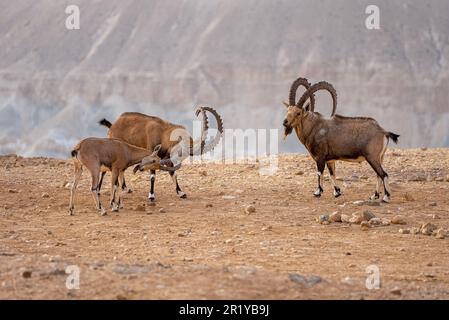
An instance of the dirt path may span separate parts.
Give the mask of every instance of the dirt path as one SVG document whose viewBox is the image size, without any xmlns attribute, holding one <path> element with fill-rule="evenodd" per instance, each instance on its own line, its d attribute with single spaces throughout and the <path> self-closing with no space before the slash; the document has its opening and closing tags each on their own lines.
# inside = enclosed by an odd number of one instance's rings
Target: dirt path
<svg viewBox="0 0 449 320">
<path fill-rule="evenodd" d="M 226 299 L 240 298 L 271 299 L 326 298 L 349 299 L 436 299 L 449 298 L 449 238 L 441 239 L 427 235 L 399 234 L 398 229 L 417 227 L 426 221 L 449 230 L 449 149 L 419 150 L 390 150 L 386 156 L 386 168 L 390 175 L 393 196 L 390 204 L 357 203 L 372 195 L 376 180 L 368 165 L 337 163 L 337 175 L 344 195 L 337 199 L 333 199 L 330 181 L 325 181 L 325 194 L 318 200 L 312 196 L 316 182 L 315 166 L 309 156 L 285 155 L 280 157 L 278 172 L 272 176 L 259 176 L 258 165 L 187 165 L 179 172 L 179 183 L 188 195 L 186 201 L 177 197 L 167 173 L 158 174 L 156 180 L 156 203 L 151 207 L 147 202 L 148 174 L 128 175 L 128 180 L 136 192 L 124 195 L 124 208 L 103 218 L 95 211 L 90 191 L 90 177 L 85 173 L 79 187 L 74 216 L 67 215 L 69 192 L 65 184 L 72 180 L 72 163 L 68 161 L 40 158 L 0 157 L 0 299 L 35 298 L 56 299 L 91 298 L 133 299 L 137 298 Z M 401 215 L 408 224 L 373 227 L 365 231 L 360 226 L 341 223 L 322 225 L 316 222 L 317 216 L 337 211 L 350 215 L 367 210 L 379 217 L 391 220 L 396 215 Z M 65 269 L 69 264 L 80 267 L 80 290 L 67 290 Z M 368 291 L 365 284 L 368 275 L 366 267 L 376 265 L 380 271 L 381 289 Z M 107 203 L 110 188 L 108 175 L 102 196 L 103 204 Z M 242 209 L 252 204 L 257 211 L 248 214 Z"/>
</svg>

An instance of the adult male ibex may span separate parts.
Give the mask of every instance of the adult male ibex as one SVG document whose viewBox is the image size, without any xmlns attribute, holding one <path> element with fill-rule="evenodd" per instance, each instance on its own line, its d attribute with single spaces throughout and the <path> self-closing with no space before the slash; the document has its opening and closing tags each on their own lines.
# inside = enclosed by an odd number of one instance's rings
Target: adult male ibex
<svg viewBox="0 0 449 320">
<path fill-rule="evenodd" d="M 128 143 L 145 149 L 152 150 L 156 145 L 161 144 L 161 148 L 158 154 L 161 159 L 169 160 L 171 155 L 177 154 L 181 149 L 185 151 L 186 146 L 181 144 L 178 138 L 183 131 L 187 133 L 184 127 L 179 125 L 173 124 L 156 117 L 134 112 L 125 112 L 113 124 L 104 118 L 98 123 L 109 128 L 108 137 L 122 140 Z M 181 161 L 189 156 L 203 154 L 212 150 L 218 144 L 223 132 L 223 123 L 221 118 L 217 112 L 212 108 L 208 107 L 199 107 L 196 111 L 196 117 L 201 113 L 203 115 L 202 128 L 202 133 L 200 139 L 195 142 L 189 135 L 188 140 L 188 152 L 183 152 L 177 160 Z M 218 128 L 217 132 L 213 140 L 206 145 L 207 132 L 209 128 L 206 111 L 210 112 L 216 119 Z M 148 197 L 150 201 L 155 201 L 154 187 L 156 170 L 151 170 L 150 179 L 150 191 Z M 176 187 L 176 192 L 180 198 L 186 198 L 186 194 L 180 189 L 177 179 L 176 170 L 171 170 L 170 174 Z M 125 188 L 126 184 L 124 180 L 122 188 Z"/>
<path fill-rule="evenodd" d="M 71 190 L 69 209 L 69 214 L 72 215 L 74 211 L 74 197 L 77 186 L 82 174 L 83 167 L 87 168 L 91 175 L 92 181 L 91 189 L 97 209 L 101 212 L 101 215 L 105 215 L 106 211 L 100 202 L 99 189 L 100 171 L 112 171 L 112 185 L 110 205 L 113 211 L 118 211 L 120 206 L 120 195 L 116 196 L 117 189 L 126 168 L 136 164 L 144 162 L 146 170 L 154 170 L 158 169 L 171 171 L 174 168 L 166 167 L 158 155 L 161 145 L 157 145 L 153 151 L 131 145 L 117 139 L 95 138 L 86 138 L 77 144 L 74 148 L 71 153 L 74 163 L 74 179 Z"/>
<path fill-rule="evenodd" d="M 299 78 L 292 84 L 289 103 L 284 102 L 287 108 L 287 114 L 283 123 L 285 130 L 285 136 L 291 133 L 294 128 L 298 137 L 317 164 L 318 173 L 318 187 L 314 194 L 318 198 L 323 191 L 321 184 L 321 177 L 327 164 L 334 190 L 334 196 L 337 197 L 341 195 L 340 189 L 337 185 L 335 179 L 335 160 L 355 162 L 367 161 L 376 173 L 378 178 L 375 194 L 370 199 L 378 199 L 380 195 L 380 185 L 384 185 L 384 202 L 390 202 L 390 191 L 388 183 L 388 175 L 382 167 L 383 158 L 390 138 L 396 143 L 399 135 L 384 130 L 374 119 L 365 117 L 346 117 L 334 114 L 336 109 L 336 92 L 332 85 L 323 81 L 311 86 L 305 78 Z M 330 92 L 333 98 L 333 112 L 331 118 L 323 117 L 320 113 L 314 112 L 314 93 L 320 90 L 326 90 Z M 306 91 L 295 105 L 294 99 L 298 83 L 306 87 Z M 311 103 L 305 105 L 309 98 Z"/>
</svg>

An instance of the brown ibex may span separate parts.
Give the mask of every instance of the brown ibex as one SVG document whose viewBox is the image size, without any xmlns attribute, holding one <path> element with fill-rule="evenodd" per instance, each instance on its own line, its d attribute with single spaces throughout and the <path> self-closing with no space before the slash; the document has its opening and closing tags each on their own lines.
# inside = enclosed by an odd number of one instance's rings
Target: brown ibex
<svg viewBox="0 0 449 320">
<path fill-rule="evenodd" d="M 296 104 L 292 101 L 286 102 L 287 114 L 283 123 L 286 135 L 290 134 L 294 128 L 298 137 L 317 164 L 318 173 L 318 187 L 314 194 L 318 198 L 323 191 L 321 184 L 321 177 L 327 164 L 334 190 L 334 196 L 337 197 L 341 195 L 340 189 L 337 185 L 335 179 L 335 161 L 339 160 L 359 163 L 366 160 L 376 173 L 378 178 L 376 190 L 371 199 L 378 199 L 380 195 L 380 185 L 384 185 L 384 202 L 390 202 L 390 191 L 388 183 L 388 175 L 382 167 L 383 158 L 390 138 L 396 143 L 399 135 L 384 130 L 374 119 L 365 117 L 346 117 L 334 114 L 336 107 L 336 92 L 332 85 L 323 81 L 309 87 Z M 327 118 L 314 111 L 314 103 L 313 94 L 319 90 L 326 90 L 330 92 L 333 98 L 333 114 L 331 118 Z M 308 99 L 311 99 L 310 110 L 304 105 Z M 292 89 L 296 90 L 298 86 L 292 85 Z M 300 83 L 307 82 L 304 78 Z"/>
<path fill-rule="evenodd" d="M 110 204 L 113 211 L 118 211 L 120 206 L 120 194 L 116 198 L 116 193 L 119 183 L 123 179 L 124 171 L 129 167 L 143 162 L 146 164 L 144 170 L 154 170 L 158 169 L 170 171 L 174 169 L 165 165 L 158 155 L 162 145 L 157 145 L 153 151 L 131 145 L 116 139 L 98 138 L 86 138 L 77 144 L 74 148 L 71 153 L 74 163 L 74 178 L 71 190 L 69 209 L 69 214 L 72 215 L 74 211 L 74 197 L 77 186 L 82 174 L 83 167 L 87 168 L 91 175 L 92 180 L 91 189 L 97 209 L 101 212 L 101 215 L 105 215 L 106 211 L 100 202 L 99 191 L 99 187 L 100 173 L 106 171 L 112 171 L 112 184 Z"/>
<path fill-rule="evenodd" d="M 179 133 L 186 132 L 183 126 L 170 123 L 157 117 L 134 112 L 126 112 L 121 115 L 113 124 L 104 118 L 98 123 L 109 128 L 108 137 L 122 140 L 128 143 L 145 149 L 152 150 L 156 145 L 161 144 L 161 148 L 158 154 L 160 158 L 169 161 L 172 154 L 177 154 L 180 149 L 186 147 L 181 145 L 179 138 Z M 221 118 L 217 112 L 212 108 L 208 107 L 199 107 L 196 111 L 196 117 L 201 113 L 203 115 L 202 128 L 202 134 L 200 140 L 194 141 L 189 135 L 188 139 L 190 144 L 187 149 L 190 149 L 188 153 L 184 152 L 177 160 L 181 161 L 189 156 L 191 156 L 205 153 L 211 150 L 218 144 L 223 132 L 223 123 Z M 206 141 L 208 128 L 208 119 L 205 111 L 210 112 L 215 118 L 217 123 L 218 129 L 214 138 L 210 143 L 206 145 Z M 150 169 L 150 191 L 148 197 L 150 201 L 155 201 L 154 187 L 156 170 Z M 176 192 L 180 198 L 186 198 L 186 194 L 180 189 L 177 179 L 176 170 L 171 170 L 170 174 L 174 183 L 176 188 Z M 124 180 L 122 187 L 125 188 L 126 184 Z"/>
</svg>

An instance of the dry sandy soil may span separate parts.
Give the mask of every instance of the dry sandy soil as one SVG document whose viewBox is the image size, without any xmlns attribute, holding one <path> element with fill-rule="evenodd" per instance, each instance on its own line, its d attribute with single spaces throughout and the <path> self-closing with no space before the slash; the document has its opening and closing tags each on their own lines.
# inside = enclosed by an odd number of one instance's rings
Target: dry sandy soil
<svg viewBox="0 0 449 320">
<path fill-rule="evenodd" d="M 188 199 L 178 199 L 167 173 L 158 174 L 156 182 L 156 203 L 152 206 L 147 203 L 148 175 L 128 173 L 128 180 L 134 189 L 133 193 L 123 195 L 124 207 L 119 213 L 110 213 L 103 218 L 96 210 L 90 192 L 90 177 L 86 172 L 79 187 L 74 216 L 67 215 L 69 195 L 68 182 L 72 180 L 72 161 L 6 156 L 0 157 L 0 299 L 135 299 L 139 298 L 152 299 L 254 299 L 449 299 L 449 240 L 420 234 L 400 234 L 399 229 L 418 227 L 424 222 L 430 222 L 447 230 L 449 226 L 449 149 L 414 150 L 389 150 L 386 156 L 386 168 L 390 175 L 393 194 L 391 204 L 364 202 L 373 192 L 376 179 L 367 164 L 337 164 L 337 173 L 344 195 L 336 200 L 333 196 L 330 183 L 326 178 L 324 195 L 318 200 L 312 196 L 317 181 L 312 159 L 303 155 L 284 155 L 279 158 L 279 171 L 273 176 L 259 176 L 258 164 L 223 165 L 219 164 L 187 164 L 179 172 L 180 185 L 188 195 Z M 316 222 L 317 216 L 337 211 L 350 215 L 367 210 L 389 220 L 400 214 L 408 224 L 371 227 L 367 231 L 355 224 L 337 223 L 322 225 Z M 69 264 L 80 267 L 80 290 L 67 290 L 65 269 Z M 369 291 L 365 285 L 368 265 L 377 265 L 380 271 L 381 288 Z M 103 204 L 107 204 L 110 189 L 108 177 L 102 194 Z M 257 211 L 248 214 L 242 209 L 252 204 Z"/>
</svg>

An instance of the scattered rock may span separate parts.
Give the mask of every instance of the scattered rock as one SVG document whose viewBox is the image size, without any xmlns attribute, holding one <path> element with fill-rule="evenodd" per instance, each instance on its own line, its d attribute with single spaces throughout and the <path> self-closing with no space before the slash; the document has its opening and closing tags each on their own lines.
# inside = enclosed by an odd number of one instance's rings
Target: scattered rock
<svg viewBox="0 0 449 320">
<path fill-rule="evenodd" d="M 261 229 L 263 231 L 271 231 L 272 230 L 272 226 L 266 226 Z"/>
<path fill-rule="evenodd" d="M 370 225 L 368 221 L 363 221 L 360 223 L 362 231 L 367 231 L 370 227 Z"/>
<path fill-rule="evenodd" d="M 373 218 L 369 220 L 369 224 L 372 226 L 378 226 L 383 224 L 383 222 L 381 218 Z"/>
<path fill-rule="evenodd" d="M 227 200 L 231 200 L 236 199 L 236 196 L 229 195 L 226 195 L 222 196 L 222 199 Z"/>
<path fill-rule="evenodd" d="M 164 208 L 160 208 L 159 211 L 159 213 L 166 213 L 166 210 Z"/>
<path fill-rule="evenodd" d="M 435 231 L 437 228 L 438 227 L 433 224 L 428 222 L 428 223 L 423 224 L 420 229 L 421 234 L 426 235 L 432 235 L 433 231 Z"/>
<path fill-rule="evenodd" d="M 202 170 L 199 172 L 201 176 L 207 176 L 207 172 L 208 171 Z"/>
<path fill-rule="evenodd" d="M 444 178 L 442 177 L 436 177 L 435 180 L 437 182 L 443 182 L 444 180 Z"/>
<path fill-rule="evenodd" d="M 44 198 L 50 198 L 50 196 L 47 192 L 43 192 L 45 193 L 42 193 L 41 197 Z"/>
<path fill-rule="evenodd" d="M 350 219 L 349 222 L 355 224 L 360 224 L 364 221 L 368 221 L 376 217 L 374 214 L 369 211 L 365 210 L 365 211 L 357 213 L 353 213 L 353 215 Z"/>
<path fill-rule="evenodd" d="M 230 244 L 234 241 L 232 239 L 228 239 L 224 241 L 226 242 L 224 243 L 229 244 Z"/>
<path fill-rule="evenodd" d="M 28 279 L 29 277 L 30 279 L 32 275 L 32 271 L 30 270 L 26 270 L 22 272 L 22 277 Z"/>
<path fill-rule="evenodd" d="M 18 190 L 14 189 L 8 189 L 8 193 L 18 193 Z"/>
<path fill-rule="evenodd" d="M 133 209 L 136 211 L 145 211 L 145 206 L 143 204 L 139 204 Z"/>
<path fill-rule="evenodd" d="M 323 224 L 325 222 L 329 222 L 329 216 L 327 215 L 320 215 L 317 220 L 318 223 Z"/>
<path fill-rule="evenodd" d="M 345 214 L 341 214 L 341 222 L 348 223 L 350 222 L 351 217 L 349 215 Z"/>
<path fill-rule="evenodd" d="M 439 228 L 436 232 L 437 233 L 435 235 L 437 239 L 444 239 L 447 235 L 447 233 L 443 228 Z"/>
<path fill-rule="evenodd" d="M 434 207 L 437 206 L 437 203 L 435 202 L 431 202 L 428 204 L 430 207 Z"/>
<path fill-rule="evenodd" d="M 332 222 L 342 222 L 341 214 L 337 211 L 335 212 L 334 212 L 329 216 L 329 220 Z"/>
<path fill-rule="evenodd" d="M 295 175 L 304 175 L 304 172 L 300 170 L 301 171 L 296 172 Z"/>
<path fill-rule="evenodd" d="M 128 300 L 128 298 L 124 295 L 118 294 L 116 297 L 117 300 Z"/>
<path fill-rule="evenodd" d="M 404 234 L 410 234 L 410 229 L 401 229 L 403 228 L 399 229 L 399 233 Z"/>
<path fill-rule="evenodd" d="M 401 295 L 402 293 L 400 288 L 398 287 L 394 287 L 390 292 L 393 294 L 397 295 Z"/>
<path fill-rule="evenodd" d="M 253 205 L 249 205 L 245 207 L 244 211 L 246 214 L 250 214 L 255 212 L 256 210 L 256 209 Z"/>
<path fill-rule="evenodd" d="M 415 201 L 415 199 L 411 193 L 407 192 L 406 194 L 405 192 L 404 199 L 407 201 Z"/>
<path fill-rule="evenodd" d="M 391 220 L 391 223 L 394 224 L 405 225 L 406 223 L 405 219 L 401 216 L 399 215 L 394 216 Z"/>
<path fill-rule="evenodd" d="M 322 281 L 322 278 L 318 276 L 314 275 L 313 275 L 308 278 L 299 274 L 294 273 L 290 273 L 288 276 L 290 280 L 296 283 L 298 283 L 308 288 L 312 287 Z"/>
<path fill-rule="evenodd" d="M 382 218 L 382 224 L 383 226 L 387 226 L 391 224 L 391 220 L 384 218 Z"/>
<path fill-rule="evenodd" d="M 213 204 L 209 203 L 208 203 L 204 206 L 207 208 L 212 208 L 213 206 Z"/>
</svg>

